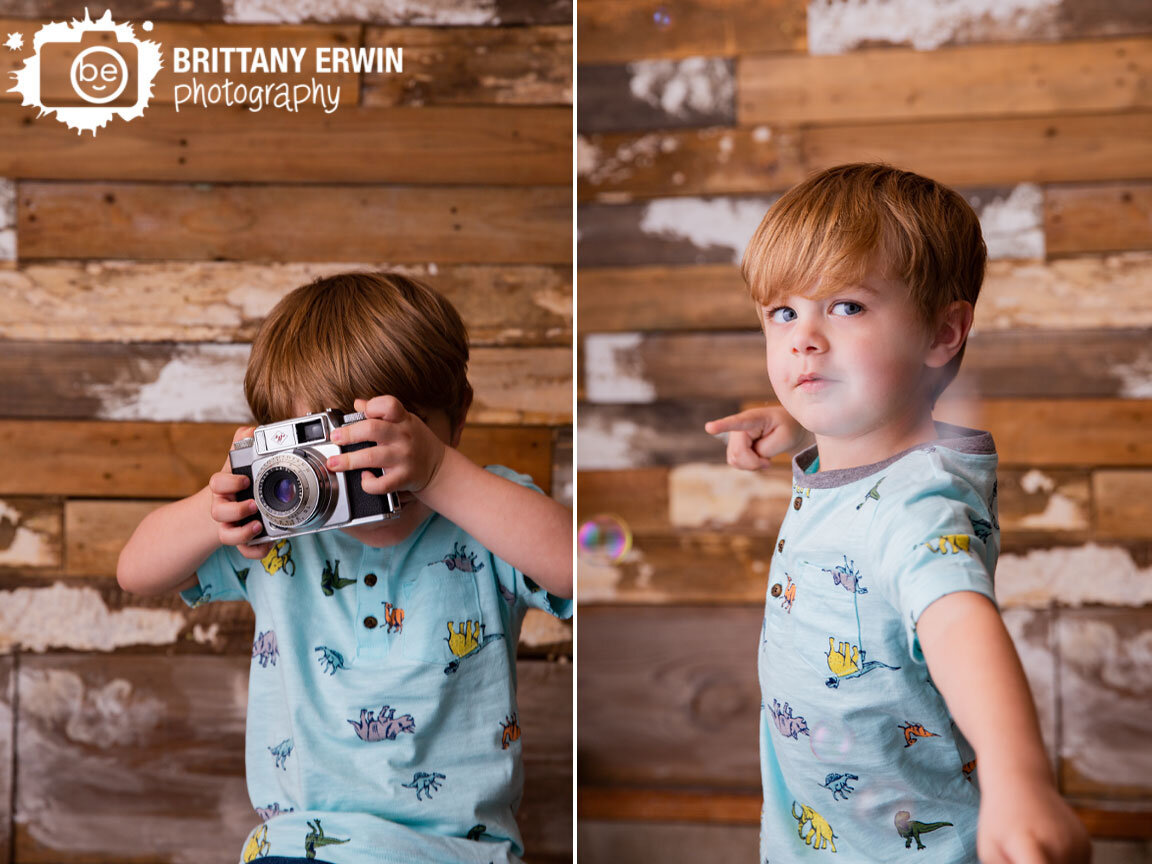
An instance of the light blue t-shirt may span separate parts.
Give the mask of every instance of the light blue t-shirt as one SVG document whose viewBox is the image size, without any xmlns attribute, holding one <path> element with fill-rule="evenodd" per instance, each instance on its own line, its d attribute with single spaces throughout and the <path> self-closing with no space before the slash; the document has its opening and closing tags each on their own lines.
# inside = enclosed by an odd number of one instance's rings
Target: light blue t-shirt
<svg viewBox="0 0 1152 864">
<path fill-rule="evenodd" d="M 764 804 L 761 823 L 761 860 L 773 864 L 808 862 L 834 851 L 836 862 L 894 862 L 923 849 L 934 864 L 974 862 L 979 795 L 973 754 L 931 681 L 915 633 L 920 614 L 936 599 L 956 591 L 975 591 L 993 600 L 993 575 L 999 550 L 994 445 L 989 433 L 937 423 L 938 439 L 864 467 L 819 472 L 815 446 L 795 457 L 793 496 L 773 554 L 758 661 L 761 692 L 760 743 Z"/>
<path fill-rule="evenodd" d="M 571 614 L 571 602 L 548 594 L 451 522 L 434 513 L 400 544 L 372 549 L 337 530 L 280 541 L 262 561 L 245 559 L 232 547 L 221 547 L 198 570 L 198 585 L 182 594 L 190 604 L 221 600 L 248 600 L 255 612 L 246 737 L 246 774 L 250 798 L 262 823 L 250 834 L 241 857 L 246 862 L 266 856 L 306 857 L 341 864 L 376 862 L 515 862 L 524 852 L 514 816 L 522 789 L 521 743 L 516 700 L 516 654 L 521 621 L 530 605 L 564 618 Z M 533 489 L 529 477 L 492 465 L 487 470 Z"/>
</svg>

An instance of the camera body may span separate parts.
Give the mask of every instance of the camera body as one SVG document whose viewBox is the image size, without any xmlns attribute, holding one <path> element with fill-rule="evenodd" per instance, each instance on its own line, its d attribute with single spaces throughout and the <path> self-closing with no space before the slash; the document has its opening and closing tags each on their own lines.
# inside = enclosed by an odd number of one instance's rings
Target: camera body
<svg viewBox="0 0 1152 864">
<path fill-rule="evenodd" d="M 41 94 L 51 93 L 51 84 L 46 78 L 66 70 L 75 96 L 85 104 L 98 106 L 121 107 L 136 105 L 139 95 L 139 59 L 137 46 L 133 42 L 119 39 L 115 31 L 85 31 L 80 42 L 45 42 L 40 50 Z"/>
<path fill-rule="evenodd" d="M 250 485 L 236 494 L 237 501 L 255 499 L 259 512 L 243 520 L 241 525 L 257 518 L 262 520 L 264 532 L 247 542 L 258 543 L 356 525 L 369 524 L 397 517 L 401 510 L 396 493 L 376 495 L 363 491 L 360 471 L 332 472 L 326 466 L 327 458 L 373 446 L 371 441 L 340 446 L 331 440 L 331 430 L 365 419 L 363 413 L 345 414 L 330 409 L 319 413 L 257 427 L 253 436 L 234 443 L 229 457 L 232 474 L 249 476 Z M 378 476 L 382 473 L 379 469 L 368 469 Z"/>
</svg>

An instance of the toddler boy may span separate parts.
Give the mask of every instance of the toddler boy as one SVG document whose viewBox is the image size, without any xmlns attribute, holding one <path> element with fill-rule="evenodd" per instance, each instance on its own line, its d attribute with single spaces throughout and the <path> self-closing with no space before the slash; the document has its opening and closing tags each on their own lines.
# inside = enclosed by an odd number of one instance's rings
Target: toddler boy
<svg viewBox="0 0 1152 864">
<path fill-rule="evenodd" d="M 520 624 L 528 606 L 568 617 L 571 591 L 571 515 L 521 475 L 496 465 L 483 470 L 456 451 L 472 396 L 466 375 L 468 346 L 465 328 L 449 301 L 414 280 L 395 274 L 353 273 L 322 279 L 291 292 L 271 311 L 254 341 L 245 381 L 247 401 L 260 425 L 330 409 L 365 412 L 367 418 L 334 430 L 336 443 L 372 442 L 372 446 L 329 458 L 330 471 L 361 471 L 363 489 L 372 494 L 398 493 L 401 509 L 394 519 L 249 546 L 262 530 L 254 500 L 234 500 L 250 481 L 225 467 L 197 494 L 156 510 L 143 520 L 121 554 L 117 575 L 122 588 L 146 595 L 178 590 L 190 605 L 219 600 L 247 600 L 257 619 L 247 705 L 246 770 L 250 798 L 263 823 L 250 834 L 241 856 L 244 862 L 511 862 L 524 852 L 514 816 L 523 784 L 514 667 Z"/>
<path fill-rule="evenodd" d="M 1087 834 L 1058 794 L 1046 757 L 1027 683 L 994 601 L 993 576 L 999 549 L 995 447 L 989 433 L 932 421 L 933 403 L 957 372 L 984 274 L 986 252 L 977 217 L 961 196 L 931 180 L 881 164 L 852 164 L 823 171 L 790 190 L 768 211 L 745 252 L 742 268 L 765 333 L 768 375 L 781 408 L 755 409 L 707 424 L 710 434 L 728 432 L 729 464 L 752 470 L 766 466 L 772 454 L 815 440 L 793 459 L 793 494 L 773 555 L 759 652 L 761 768 L 764 794 L 760 857 L 766 862 L 810 861 L 818 850 L 847 862 L 892 862 L 925 849 L 931 862 L 1087 861 Z"/>
</svg>

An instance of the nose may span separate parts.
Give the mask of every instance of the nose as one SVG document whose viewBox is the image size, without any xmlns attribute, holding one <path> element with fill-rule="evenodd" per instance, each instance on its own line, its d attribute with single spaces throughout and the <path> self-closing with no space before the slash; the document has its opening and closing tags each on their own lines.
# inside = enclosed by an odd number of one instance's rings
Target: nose
<svg viewBox="0 0 1152 864">
<path fill-rule="evenodd" d="M 791 334 L 791 352 L 795 355 L 813 354 L 826 352 L 828 345 L 827 341 L 817 321 L 809 316 L 806 320 L 798 321 Z"/>
</svg>

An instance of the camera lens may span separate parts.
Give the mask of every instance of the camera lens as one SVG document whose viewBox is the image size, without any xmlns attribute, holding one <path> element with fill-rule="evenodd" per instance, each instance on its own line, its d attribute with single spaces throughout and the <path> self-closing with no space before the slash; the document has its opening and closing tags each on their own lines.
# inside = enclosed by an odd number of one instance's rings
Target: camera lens
<svg viewBox="0 0 1152 864">
<path fill-rule="evenodd" d="M 299 500 L 301 493 L 301 488 L 298 476 L 286 468 L 279 467 L 269 470 L 264 476 L 261 483 L 264 503 L 273 510 L 283 512 L 293 509 Z"/>
</svg>

